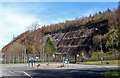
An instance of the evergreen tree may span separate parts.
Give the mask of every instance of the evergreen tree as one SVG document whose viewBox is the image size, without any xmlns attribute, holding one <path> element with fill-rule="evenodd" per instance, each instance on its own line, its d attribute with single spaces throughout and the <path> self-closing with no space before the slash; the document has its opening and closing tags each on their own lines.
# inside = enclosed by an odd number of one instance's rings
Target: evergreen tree
<svg viewBox="0 0 120 78">
<path fill-rule="evenodd" d="M 46 42 L 47 43 L 49 47 L 47 48 L 50 48 L 51 53 L 52 52 L 56 52 L 57 50 L 56 46 L 51 37 L 49 36 Z"/>
<path fill-rule="evenodd" d="M 119 51 L 120 49 L 120 24 L 117 28 L 117 32 L 116 43 L 116 47 Z"/>
</svg>

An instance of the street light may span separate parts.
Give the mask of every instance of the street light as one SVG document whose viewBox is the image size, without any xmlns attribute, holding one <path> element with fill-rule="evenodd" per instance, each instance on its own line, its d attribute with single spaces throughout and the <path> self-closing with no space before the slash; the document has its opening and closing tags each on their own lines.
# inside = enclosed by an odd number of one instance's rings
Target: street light
<svg viewBox="0 0 120 78">
<path fill-rule="evenodd" d="M 77 54 L 77 58 L 79 58 L 79 54 Z"/>
<path fill-rule="evenodd" d="M 79 59 L 79 54 L 77 54 L 77 62 Z"/>
<path fill-rule="evenodd" d="M 94 29 L 97 30 L 100 32 L 100 43 L 101 53 L 103 53 L 102 44 L 102 39 L 101 30 L 100 30 L 97 28 Z M 103 64 L 103 58 L 101 56 L 101 64 Z"/>
</svg>

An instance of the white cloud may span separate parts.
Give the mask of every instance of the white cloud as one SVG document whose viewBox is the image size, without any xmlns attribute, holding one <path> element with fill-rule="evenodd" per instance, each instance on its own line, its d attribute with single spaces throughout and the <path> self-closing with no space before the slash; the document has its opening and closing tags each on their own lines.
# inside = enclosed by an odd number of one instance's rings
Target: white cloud
<svg viewBox="0 0 120 78">
<path fill-rule="evenodd" d="M 3 8 L 1 9 L 0 18 L 1 16 L 0 23 L 0 48 L 1 48 L 12 40 L 13 35 L 16 36 L 20 34 L 25 31 L 27 27 L 31 24 L 36 21 L 39 21 L 39 23 L 43 25 L 40 21 L 36 16 L 35 18 L 35 15 L 28 14 L 17 11 L 19 12 L 16 12 L 17 7 L 16 9 L 4 8 Z"/>
<path fill-rule="evenodd" d="M 29 7 L 27 6 L 28 7 L 24 6 L 20 5 L 22 6 L 20 6 L 16 4 L 6 6 L 8 4 L 4 5 L 4 7 L 1 8 L 0 6 L 0 19 L 1 17 L 0 22 L 0 50 L 3 46 L 4 45 L 5 45 L 11 41 L 13 36 L 16 36 L 24 32 L 29 25 L 36 21 L 38 21 L 38 22 L 41 26 L 45 24 L 45 25 L 50 24 L 58 23 L 59 22 L 63 22 L 67 20 L 71 20 L 75 18 L 74 17 L 75 14 L 69 16 L 69 15 L 67 16 L 65 12 L 65 15 L 63 10 L 63 14 L 61 15 L 61 12 L 60 15 L 57 11 L 57 13 L 49 14 L 45 14 L 43 13 L 48 11 L 44 11 L 45 9 L 45 7 L 39 7 L 41 6 L 35 7 L 38 5 Z M 82 16 L 89 16 L 89 14 L 92 14 L 96 12 L 98 10 L 89 10 L 89 11 L 82 13 L 81 12 L 79 13 L 81 17 Z M 39 12 L 36 12 L 37 11 L 39 10 Z M 34 10 L 35 12 L 33 12 Z M 64 15 L 63 17 L 62 15 Z"/>
<path fill-rule="evenodd" d="M 38 21 L 39 25 L 43 26 L 45 23 L 45 25 L 52 24 L 65 21 L 65 19 L 62 19 L 58 17 L 58 20 L 57 18 L 52 20 L 42 21 L 40 20 L 40 16 L 38 19 L 37 15 L 35 15 L 31 13 L 27 13 L 26 9 L 27 11 L 27 8 L 24 8 L 20 7 L 22 8 L 16 7 L 13 8 L 9 7 L 3 7 L 1 8 L 0 9 L 0 17 L 3 19 L 0 19 L 0 50 L 3 46 L 4 45 L 5 45 L 10 42 L 13 38 L 13 36 L 17 36 L 27 30 L 27 27 L 31 24 L 36 21 Z M 24 12 L 25 10 L 26 12 Z M 48 15 L 47 17 L 49 17 Z"/>
<path fill-rule="evenodd" d="M 27 13 L 23 12 L 27 9 L 25 8 L 21 8 L 13 7 L 15 8 L 6 7 L 2 7 L 0 11 L 1 11 L 0 13 L 0 17 L 3 19 L 0 19 L 0 48 L 1 48 L 8 43 L 13 39 L 13 36 L 16 36 L 20 34 L 25 31 L 27 27 L 31 24 L 36 21 L 38 21 L 39 24 L 42 25 L 52 24 L 60 22 L 64 22 L 66 19 L 68 20 L 72 20 L 73 18 L 65 18 L 61 17 L 60 19 L 60 17 L 56 17 L 56 19 L 44 21 L 41 21 L 40 18 L 39 20 L 37 16 L 29 13 Z M 82 16 L 89 16 L 87 15 L 91 14 L 95 12 L 91 10 L 83 14 Z M 49 17 L 48 15 L 47 17 Z"/>
</svg>

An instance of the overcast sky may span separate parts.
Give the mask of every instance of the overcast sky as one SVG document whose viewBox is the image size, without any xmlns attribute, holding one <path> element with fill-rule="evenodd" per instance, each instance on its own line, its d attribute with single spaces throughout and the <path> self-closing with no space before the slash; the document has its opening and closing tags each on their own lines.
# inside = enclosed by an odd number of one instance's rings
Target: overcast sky
<svg viewBox="0 0 120 78">
<path fill-rule="evenodd" d="M 82 2 L 57 2 L 49 2 L 45 3 L 39 2 L 2 2 L 1 4 L 0 2 L 1 7 L 0 8 L 0 41 L 0 49 L 5 45 L 10 42 L 13 38 L 13 36 L 17 36 L 23 32 L 27 30 L 25 29 L 34 22 L 37 21 L 41 26 L 49 24 L 52 24 L 65 21 L 66 20 L 70 20 L 74 19 L 78 17 L 87 16 L 89 16 L 89 14 L 95 14 L 96 12 L 103 11 L 107 10 L 108 8 L 112 10 L 116 8 L 118 3 L 116 2 L 86 2 L 88 3 Z"/>
</svg>

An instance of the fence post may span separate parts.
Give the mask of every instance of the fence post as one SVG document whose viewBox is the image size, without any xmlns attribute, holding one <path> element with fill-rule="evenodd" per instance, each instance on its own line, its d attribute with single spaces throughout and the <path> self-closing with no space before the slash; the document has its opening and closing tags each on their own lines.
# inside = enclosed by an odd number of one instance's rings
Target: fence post
<svg viewBox="0 0 120 78">
<path fill-rule="evenodd" d="M 14 63 L 14 53 L 12 58 L 13 60 L 13 65 Z"/>
<path fill-rule="evenodd" d="M 107 52 L 106 54 L 106 61 L 107 59 Z"/>
<path fill-rule="evenodd" d="M 3 63 L 6 64 L 6 54 L 4 54 L 4 56 L 3 60 L 4 58 Z"/>
<path fill-rule="evenodd" d="M 99 60 L 99 52 L 98 54 L 98 62 Z"/>
<path fill-rule="evenodd" d="M 10 64 L 11 58 L 10 52 L 9 54 L 9 59 L 8 57 L 9 61 L 9 65 Z"/>
<path fill-rule="evenodd" d="M 19 62 L 19 53 L 18 55 L 18 64 Z"/>
</svg>

